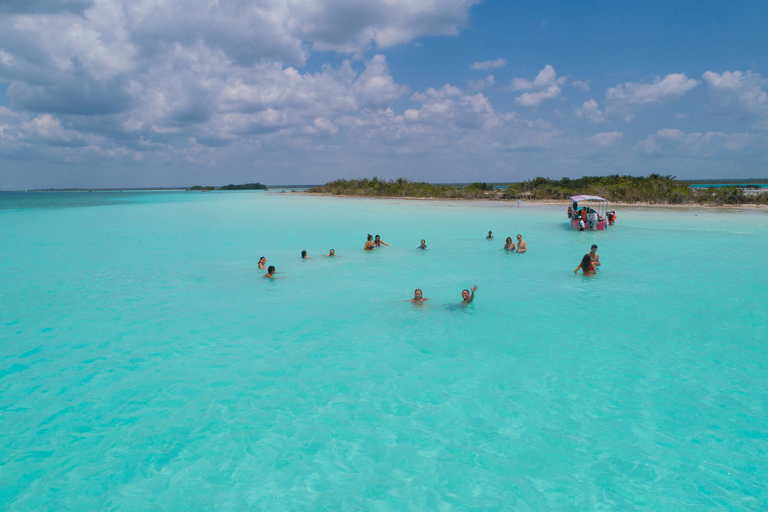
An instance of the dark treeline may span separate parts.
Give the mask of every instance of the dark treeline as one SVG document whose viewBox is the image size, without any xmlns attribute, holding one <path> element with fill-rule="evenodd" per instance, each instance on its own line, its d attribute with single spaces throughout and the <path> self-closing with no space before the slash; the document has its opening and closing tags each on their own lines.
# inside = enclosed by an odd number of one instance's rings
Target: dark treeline
<svg viewBox="0 0 768 512">
<path fill-rule="evenodd" d="M 218 188 L 214 186 L 203 186 L 197 185 L 192 187 L 186 190 L 196 191 L 200 190 L 204 191 L 219 190 L 268 190 L 268 187 L 260 183 L 250 183 L 248 184 L 234 185 L 232 184 L 224 186 Z"/>
<path fill-rule="evenodd" d="M 664 204 L 713 204 L 717 205 L 756 204 L 768 204 L 768 194 L 760 193 L 749 194 L 739 187 L 727 187 L 707 189 L 692 189 L 687 182 L 677 180 L 672 176 L 653 174 L 646 177 L 620 176 L 584 177 L 577 179 L 564 178 L 560 180 L 553 180 L 541 177 L 500 188 L 488 183 L 474 183 L 467 185 L 439 185 L 422 182 L 410 182 L 401 178 L 389 181 L 377 179 L 338 180 L 316 187 L 310 188 L 307 192 L 340 195 L 384 197 L 449 198 L 506 200 L 515 199 L 539 199 L 564 200 L 573 195 L 582 194 L 602 196 L 614 202 Z"/>
</svg>

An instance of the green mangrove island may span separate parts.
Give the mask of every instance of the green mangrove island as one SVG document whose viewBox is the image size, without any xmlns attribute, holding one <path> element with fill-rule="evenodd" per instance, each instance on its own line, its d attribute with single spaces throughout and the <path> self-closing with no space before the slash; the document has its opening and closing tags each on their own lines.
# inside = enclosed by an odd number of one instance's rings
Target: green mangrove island
<svg viewBox="0 0 768 512">
<path fill-rule="evenodd" d="M 307 193 L 368 197 L 511 200 L 565 200 L 572 195 L 584 194 L 604 197 L 612 202 L 677 205 L 715 205 L 768 204 L 768 189 L 761 189 L 754 185 L 768 183 L 768 180 L 740 180 L 737 185 L 709 186 L 704 182 L 678 180 L 673 176 L 651 174 L 646 177 L 624 176 L 616 175 L 555 180 L 540 177 L 524 182 L 499 185 L 484 183 L 472 183 L 467 185 L 433 184 L 422 182 L 412 182 L 402 178 L 386 181 L 375 177 L 371 179 L 338 180 L 307 189 Z M 727 180 L 717 181 L 718 185 L 724 184 Z M 691 185 L 702 183 L 696 188 Z"/>
</svg>

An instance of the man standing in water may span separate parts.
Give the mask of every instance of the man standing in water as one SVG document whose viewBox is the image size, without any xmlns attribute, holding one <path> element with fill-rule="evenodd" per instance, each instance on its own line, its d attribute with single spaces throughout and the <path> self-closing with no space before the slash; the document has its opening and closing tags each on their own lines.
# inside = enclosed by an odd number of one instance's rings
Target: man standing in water
<svg viewBox="0 0 768 512">
<path fill-rule="evenodd" d="M 461 304 L 465 306 L 468 305 L 473 302 L 474 298 L 475 291 L 479 288 L 475 285 L 471 288 L 471 292 L 470 294 L 470 290 L 464 289 L 462 292 L 462 298 L 463 300 Z"/>
<path fill-rule="evenodd" d="M 596 252 L 596 251 L 598 247 L 596 244 L 592 244 L 590 252 L 589 255 L 594 265 L 596 270 L 601 264 L 599 260 L 599 256 Z"/>
<path fill-rule="evenodd" d="M 526 242 L 522 240 L 522 238 L 520 234 L 518 234 L 517 237 L 518 243 L 517 248 L 517 252 L 519 253 L 523 253 L 527 251 L 527 246 Z"/>
</svg>

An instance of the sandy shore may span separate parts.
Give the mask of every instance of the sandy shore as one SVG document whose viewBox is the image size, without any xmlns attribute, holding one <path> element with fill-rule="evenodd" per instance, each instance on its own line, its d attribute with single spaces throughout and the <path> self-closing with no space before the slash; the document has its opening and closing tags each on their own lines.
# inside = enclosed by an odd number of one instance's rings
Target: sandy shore
<svg viewBox="0 0 768 512">
<path fill-rule="evenodd" d="M 297 191 L 292 193 L 302 194 L 312 196 L 324 196 L 342 198 L 371 199 L 424 200 L 439 201 L 477 201 L 488 202 L 507 203 L 513 206 L 517 206 L 517 200 L 482 198 L 443 198 L 421 197 L 399 196 L 373 196 L 351 195 L 341 195 L 325 193 L 311 193 L 303 191 Z M 634 203 L 615 202 L 609 201 L 609 207 L 628 207 L 657 208 L 713 208 L 736 209 L 768 209 L 768 205 L 752 204 L 730 205 L 700 204 L 677 204 L 638 202 Z M 529 206 L 538 205 L 560 205 L 566 208 L 570 204 L 570 200 L 557 200 L 544 199 L 540 200 L 521 200 L 520 204 Z"/>
</svg>

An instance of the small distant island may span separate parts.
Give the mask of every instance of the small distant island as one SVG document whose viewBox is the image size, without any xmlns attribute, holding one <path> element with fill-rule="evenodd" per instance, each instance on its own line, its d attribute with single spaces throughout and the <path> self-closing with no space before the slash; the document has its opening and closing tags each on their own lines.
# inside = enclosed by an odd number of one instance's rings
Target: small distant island
<svg viewBox="0 0 768 512">
<path fill-rule="evenodd" d="M 307 189 L 306 193 L 369 197 L 510 200 L 566 200 L 569 196 L 583 194 L 605 197 L 612 202 L 636 204 L 691 205 L 713 205 L 768 204 L 768 189 L 757 186 L 768 184 L 768 180 L 714 180 L 688 181 L 678 180 L 673 176 L 651 174 L 645 177 L 612 175 L 599 177 L 584 177 L 576 179 L 564 178 L 556 180 L 541 177 L 519 183 L 491 184 L 479 182 L 466 185 L 452 184 L 433 184 L 422 182 L 411 182 L 402 178 L 388 181 L 375 178 L 370 179 L 338 180 Z"/>
<path fill-rule="evenodd" d="M 260 183 L 250 183 L 248 184 L 235 185 L 231 184 L 222 187 L 208 186 L 204 186 L 196 185 L 185 190 L 189 191 L 201 191 L 226 190 L 268 190 L 268 187 Z"/>
</svg>

